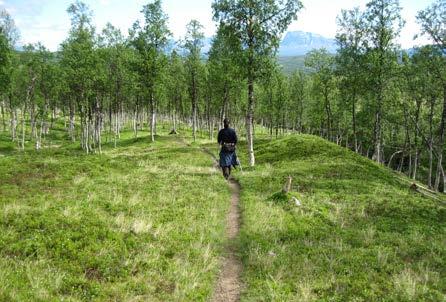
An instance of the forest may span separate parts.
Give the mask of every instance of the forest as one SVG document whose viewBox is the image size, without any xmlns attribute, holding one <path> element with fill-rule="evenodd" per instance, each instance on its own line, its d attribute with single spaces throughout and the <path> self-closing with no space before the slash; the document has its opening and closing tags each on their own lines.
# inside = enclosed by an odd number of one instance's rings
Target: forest
<svg viewBox="0 0 446 302">
<path fill-rule="evenodd" d="M 85 3 L 77 0 L 66 9 L 71 19 L 71 30 L 57 52 L 51 52 L 40 43 L 17 48 L 20 33 L 8 11 L 2 10 L 0 18 L 0 130 L 23 150 L 27 144 L 39 150 L 51 143 L 49 133 L 60 123 L 67 133 L 67 142 L 77 142 L 86 153 L 100 154 L 104 143 L 118 144 L 123 130 L 130 129 L 136 139 L 142 130 L 150 131 L 149 141 L 157 140 L 157 123 L 170 123 L 173 134 L 190 127 L 194 141 L 198 137 L 214 138 L 225 117 L 229 117 L 242 137 L 246 138 L 249 166 L 255 166 L 254 144 L 256 137 L 278 137 L 297 132 L 319 136 L 423 182 L 436 192 L 445 190 L 444 158 L 446 127 L 446 0 L 438 0 L 417 14 L 417 20 L 423 31 L 414 34 L 427 37 L 432 43 L 415 49 L 403 50 L 396 41 L 404 24 L 398 0 L 370 0 L 364 9 L 354 8 L 343 10 L 337 19 L 337 54 L 330 54 L 325 49 L 314 50 L 305 56 L 305 70 L 295 70 L 290 76 L 284 73 L 276 55 L 280 39 L 290 23 L 298 17 L 303 5 L 299 0 L 279 1 L 254 1 L 216 0 L 212 5 L 214 20 L 219 26 L 208 54 L 203 52 L 203 26 L 196 20 L 190 20 L 184 39 L 173 41 L 161 0 L 156 0 L 141 7 L 141 20 L 136 21 L 126 34 L 109 23 L 103 30 L 93 27 L 93 13 Z"/>
<path fill-rule="evenodd" d="M 203 301 L 222 302 L 253 301 L 446 301 L 446 178 L 445 174 L 446 106 L 446 0 L 433 0 L 415 14 L 420 30 L 411 34 L 424 40 L 426 45 L 404 50 L 398 43 L 405 25 L 404 12 L 398 0 L 370 0 L 361 8 L 346 8 L 337 16 L 336 53 L 317 48 L 300 57 L 281 57 L 278 48 L 285 34 L 314 2 L 294 0 L 208 0 L 216 30 L 209 52 L 203 24 L 191 19 L 182 38 L 176 40 L 166 10 L 168 1 L 150 0 L 141 5 L 139 17 L 126 32 L 111 23 L 96 29 L 94 11 L 84 2 L 76 0 L 65 9 L 70 29 L 57 50 L 50 50 L 42 43 L 22 45 L 20 36 L 16 2 L 0 1 L 8 10 L 0 10 L 0 301 Z M 217 145 L 217 136 L 227 117 L 240 138 L 231 151 Z M 38 1 L 54 9 L 61 0 Z"/>
</svg>

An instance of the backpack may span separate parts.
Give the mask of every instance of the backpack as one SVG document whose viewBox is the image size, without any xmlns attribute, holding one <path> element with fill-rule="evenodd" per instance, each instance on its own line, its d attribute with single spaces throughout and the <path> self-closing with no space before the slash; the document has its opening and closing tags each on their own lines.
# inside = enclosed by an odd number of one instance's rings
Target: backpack
<svg viewBox="0 0 446 302">
<path fill-rule="evenodd" d="M 235 143 L 223 143 L 222 146 L 222 151 L 225 152 L 235 152 L 236 148 L 236 147 Z"/>
</svg>

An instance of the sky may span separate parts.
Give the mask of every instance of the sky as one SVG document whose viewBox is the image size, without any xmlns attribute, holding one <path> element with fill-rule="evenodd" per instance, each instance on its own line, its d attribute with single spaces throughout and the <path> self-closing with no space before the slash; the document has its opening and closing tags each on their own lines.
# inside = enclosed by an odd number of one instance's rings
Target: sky
<svg viewBox="0 0 446 302">
<path fill-rule="evenodd" d="M 53 51 L 57 50 L 60 44 L 67 36 L 70 25 L 70 20 L 66 10 L 73 0 L 0 0 L 0 7 L 5 9 L 12 15 L 21 34 L 20 44 L 24 44 L 41 42 L 48 48 Z M 292 23 L 288 30 L 293 32 L 298 30 L 315 33 L 332 39 L 336 33 L 336 18 L 340 13 L 342 9 L 351 9 L 357 6 L 364 8 L 368 0 L 302 0 L 304 7 L 298 14 L 298 20 Z M 186 25 L 191 19 L 197 19 L 204 27 L 205 35 L 210 37 L 214 34 L 216 27 L 212 19 L 211 0 L 164 0 L 162 3 L 164 11 L 169 15 L 169 27 L 176 39 L 183 38 Z M 93 19 L 97 29 L 101 30 L 108 21 L 119 28 L 126 34 L 133 23 L 143 16 L 140 12 L 143 5 L 149 2 L 149 0 L 84 0 L 93 11 L 94 15 Z M 398 41 L 404 49 L 427 43 L 427 39 L 421 38 L 414 41 L 413 38 L 420 30 L 415 17 L 418 12 L 431 4 L 435 0 L 399 0 L 402 9 L 402 17 L 407 22 Z"/>
</svg>

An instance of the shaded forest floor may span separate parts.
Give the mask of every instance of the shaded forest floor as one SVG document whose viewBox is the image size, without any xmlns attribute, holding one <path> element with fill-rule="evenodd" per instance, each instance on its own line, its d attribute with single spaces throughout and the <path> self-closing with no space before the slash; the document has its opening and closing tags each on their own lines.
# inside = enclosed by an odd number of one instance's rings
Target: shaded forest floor
<svg viewBox="0 0 446 302">
<path fill-rule="evenodd" d="M 200 150 L 203 146 L 217 154 L 216 146 L 205 139 L 186 147 L 179 139 L 161 131 L 156 143 L 150 143 L 145 132 L 143 138 L 136 140 L 125 132 L 117 148 L 105 144 L 103 155 L 85 155 L 75 144 L 67 144 L 63 130 L 55 134 L 53 147 L 36 152 L 31 150 L 20 152 L 0 133 L 0 301 L 206 301 L 211 297 L 218 278 L 220 261 L 225 252 L 225 237 L 226 217 L 230 210 L 231 192 L 218 170 L 212 167 L 212 158 Z M 241 301 L 445 301 L 446 288 L 446 210 L 443 204 L 415 193 L 391 171 L 347 150 L 313 136 L 294 135 L 274 140 L 256 140 L 257 167 L 234 172 L 242 187 L 240 202 L 242 220 L 240 233 L 233 247 L 243 263 Z M 293 176 L 293 185 L 289 196 L 279 193 L 288 175 Z M 244 144 L 239 151 L 242 163 L 246 163 Z M 291 197 L 298 199 L 302 204 L 298 207 Z"/>
</svg>

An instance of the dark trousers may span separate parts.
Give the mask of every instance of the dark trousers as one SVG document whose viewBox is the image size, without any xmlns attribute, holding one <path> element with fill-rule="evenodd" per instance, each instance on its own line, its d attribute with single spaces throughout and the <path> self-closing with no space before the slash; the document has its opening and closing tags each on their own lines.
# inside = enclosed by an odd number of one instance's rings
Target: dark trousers
<svg viewBox="0 0 446 302">
<path fill-rule="evenodd" d="M 230 166 L 228 167 L 222 167 L 223 177 L 224 175 L 225 179 L 228 179 L 231 173 L 231 168 Z"/>
</svg>

